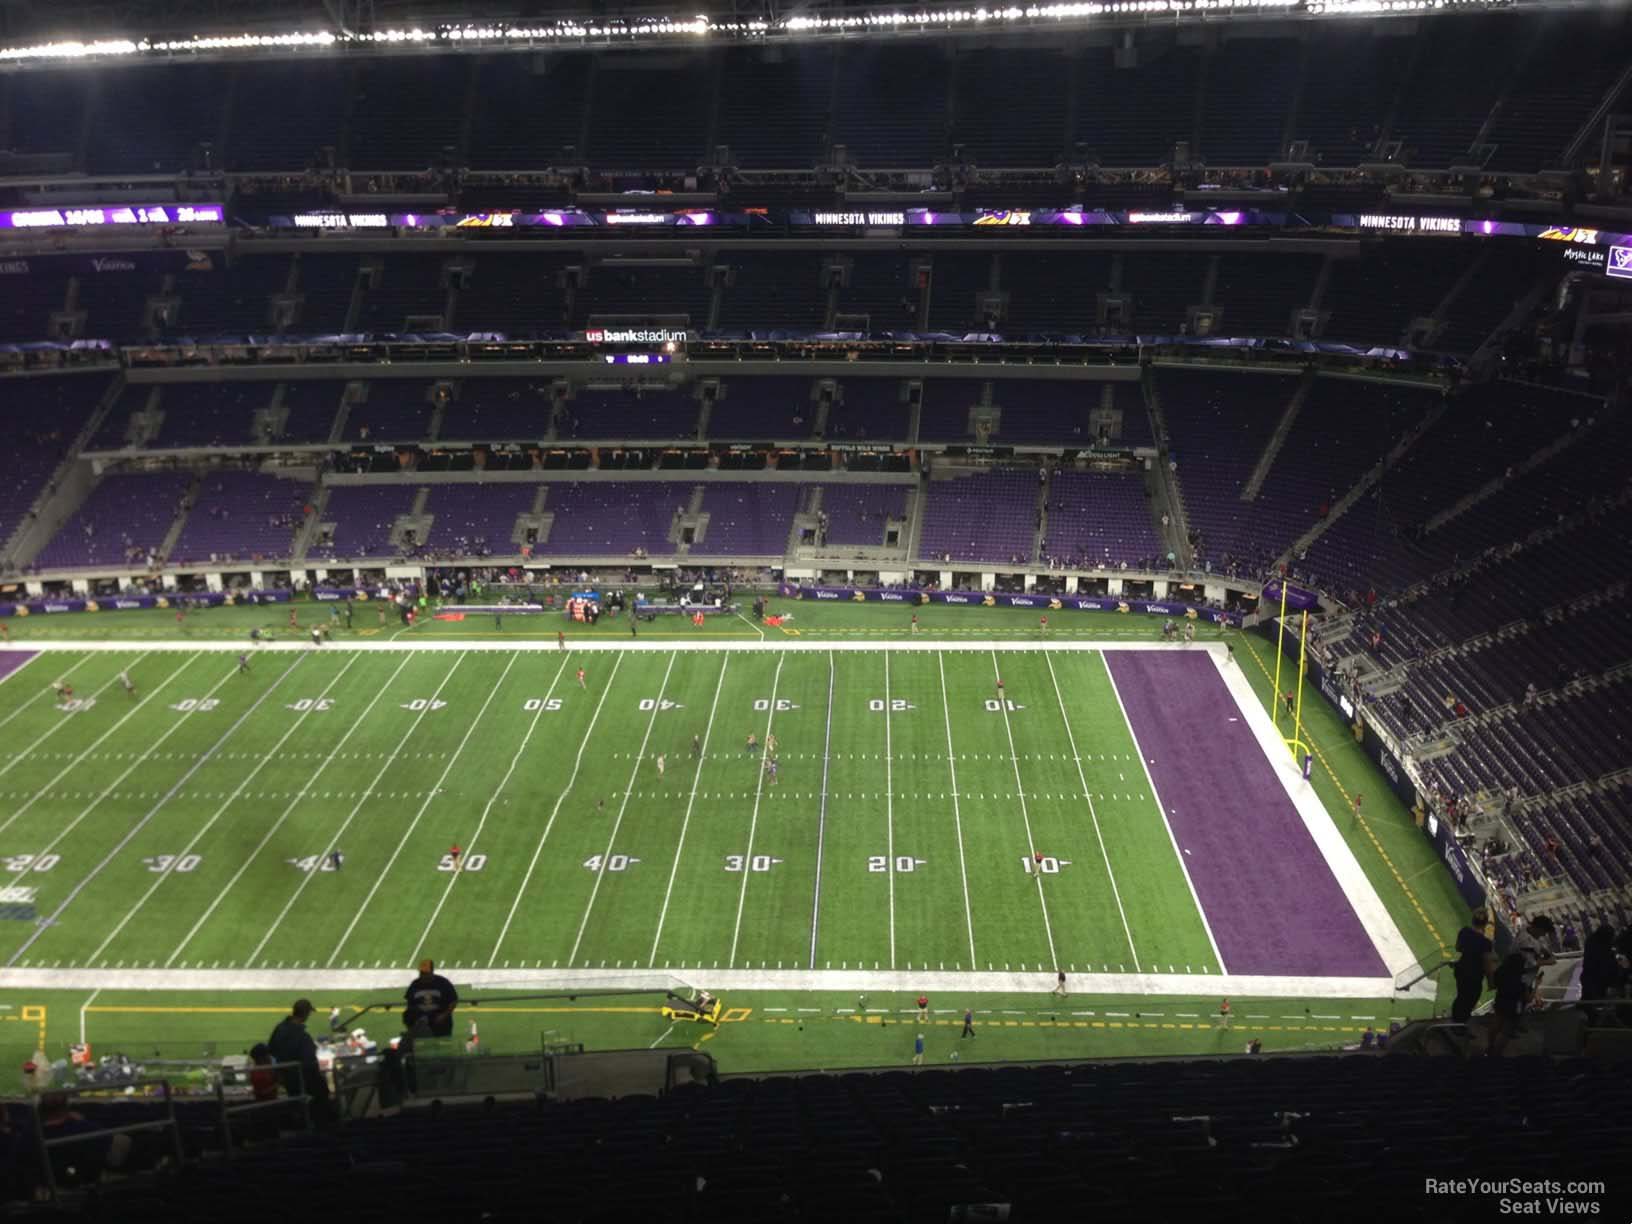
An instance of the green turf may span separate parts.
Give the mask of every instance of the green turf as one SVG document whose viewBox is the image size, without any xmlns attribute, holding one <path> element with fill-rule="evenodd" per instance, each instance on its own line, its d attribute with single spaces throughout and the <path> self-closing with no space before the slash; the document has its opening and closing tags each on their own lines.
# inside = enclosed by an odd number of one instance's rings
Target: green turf
<svg viewBox="0 0 1632 1224">
<path fill-rule="evenodd" d="M 142 653 L 141 637 L 176 638 L 173 613 L 117 613 L 11 622 L 12 636 L 132 637 L 131 651 L 41 657 L 0 686 L 0 853 L 45 916 L 73 898 L 50 927 L 0 922 L 0 958 L 31 965 L 399 966 L 426 952 L 453 966 L 666 965 L 694 980 L 712 965 L 806 967 L 816 916 L 815 966 L 1038 967 L 1057 959 L 1080 970 L 1218 968 L 1143 779 L 1119 767 L 1132 750 L 1098 653 L 1040 651 L 1001 656 L 1008 696 L 1026 709 L 996 712 L 992 655 L 957 649 L 960 637 L 1038 637 L 1034 614 L 1009 609 L 919 608 L 921 633 L 951 646 L 947 654 L 883 651 L 910 630 L 902 608 L 784 603 L 800 638 L 879 636 L 877 652 L 776 654 L 685 651 L 562 656 L 555 651 L 354 654 L 339 647 L 303 655 L 261 653 L 242 677 L 231 654 Z M 1315 787 L 1331 812 L 1365 790 L 1366 820 L 1337 822 L 1413 950 L 1425 959 L 1450 939 L 1461 915 L 1453 884 L 1337 717 L 1315 699 L 1304 710 L 1321 755 Z M 756 991 L 728 1002 L 751 1010 L 707 1046 L 730 1069 L 904 1061 L 879 1028 L 832 1015 L 836 997 Z M 981 1058 L 1211 1050 L 1232 1039 L 1186 1020 L 1077 1017 L 1065 1026 L 1031 1015 L 1046 998 L 979 995 L 946 1006 L 1022 1012 Z M 105 1040 L 254 1040 L 265 1016 L 192 1009 L 242 1005 L 236 993 L 106 992 L 96 999 L 182 1012 L 88 1012 L 88 1032 Z M 1259 1007 L 1267 1041 L 1336 1043 L 1390 1004 L 1269 1001 Z M 21 1008 L 44 1007 L 53 1048 L 76 1036 L 88 992 L 2 991 L 0 1051 L 35 1044 Z M 563 1011 L 570 1038 L 602 1046 L 696 1039 L 659 1023 L 646 1002 L 636 1012 Z M 287 611 L 236 607 L 189 617 L 181 636 L 244 638 L 250 625 L 286 625 Z M 1151 638 L 1157 625 L 1148 617 L 1058 613 L 1054 637 Z M 485 619 L 413 629 L 426 637 L 553 638 L 557 620 Z M 726 618 L 699 632 L 683 622 L 659 626 L 682 642 L 783 635 Z M 1233 634 L 1243 672 L 1266 700 L 1273 647 Z M 743 747 L 747 732 L 776 734 L 782 769 L 773 788 Z M 64 672 L 92 707 L 64 716 L 44 696 L 46 680 Z M 498 1024 L 493 1040 L 523 1046 L 556 1024 L 527 1014 Z M 1020 864 L 1028 845 L 1071 865 L 1039 886 Z M 833 707 L 828 811 L 820 805 L 830 682 Z M 1157 1002 L 1083 999 L 1078 1010 L 1134 1012 Z M 439 868 L 453 839 L 471 856 L 458 877 Z M 399 634 L 358 613 L 356 641 Z M 342 871 L 317 870 L 315 859 L 332 846 L 345 852 Z M 604 623 L 570 636 L 627 637 L 627 626 Z M 127 665 L 140 697 L 129 700 L 113 679 Z M 700 769 L 691 759 L 692 735 L 708 735 Z M 1185 1010 L 1206 1016 L 1217 1000 L 1190 999 Z M 573 680 L 579 658 L 589 671 L 587 692 Z M 1027 802 L 1019 806 L 1011 734 Z M 328 610 L 301 603 L 303 624 Z"/>
<path fill-rule="evenodd" d="M 424 950 L 457 967 L 1046 970 L 1219 971 L 1097 652 L 1004 654 L 1004 705 L 991 652 L 485 652 L 350 652 L 257 654 L 244 675 L 230 653 L 66 654 L 49 660 L 89 706 L 67 714 L 19 681 L 3 692 L 13 747 L 0 761 L 0 853 L 51 925 L 0 929 L 0 954 L 22 966 L 363 968 L 410 963 Z M 748 734 L 777 739 L 778 777 L 768 779 Z M 1025 860 L 1035 852 L 1061 864 L 1056 874 L 1032 875 Z M 461 844 L 467 868 L 455 876 L 442 854 Z M 112 679 L 126 665 L 139 696 L 131 699 Z M 342 869 L 324 870 L 323 856 L 338 849 Z M 825 809 L 823 762 L 833 733 Z"/>
<path fill-rule="evenodd" d="M 1385 1030 L 1390 1021 L 1422 1014 L 1422 1005 L 1394 1006 L 1382 1000 L 1238 1001 L 1230 1030 L 1218 1027 L 1215 999 L 1188 997 L 1067 997 L 991 994 L 931 998 L 931 1023 L 919 1025 L 910 997 L 869 997 L 863 1013 L 855 996 L 824 992 L 789 994 L 746 992 L 731 997 L 732 1018 L 713 1035 L 695 1025 L 669 1025 L 650 996 L 620 995 L 578 998 L 517 998 L 463 1011 L 477 1022 L 482 1049 L 501 1052 L 537 1050 L 546 1042 L 579 1043 L 591 1049 L 701 1046 L 728 1072 L 908 1064 L 915 1032 L 925 1031 L 928 1061 L 986 1061 L 1240 1052 L 1249 1038 L 1259 1037 L 1267 1050 L 1328 1049 L 1355 1042 L 1366 1025 Z M 37 1048 L 43 1023 L 48 1054 L 62 1058 L 83 1027 L 96 1055 L 120 1050 L 138 1058 L 207 1059 L 242 1051 L 265 1036 L 288 1008 L 288 997 L 263 991 L 204 997 L 127 991 L 35 991 L 25 1019 L 21 1004 L 0 1013 L 0 1056 L 15 1068 Z M 350 1018 L 363 1003 L 393 1001 L 388 992 L 312 992 L 318 1032 L 332 1005 Z M 395 1033 L 394 1011 L 366 1012 L 355 1024 L 378 1038 Z M 965 1006 L 975 1010 L 976 1040 L 960 1037 Z"/>
</svg>

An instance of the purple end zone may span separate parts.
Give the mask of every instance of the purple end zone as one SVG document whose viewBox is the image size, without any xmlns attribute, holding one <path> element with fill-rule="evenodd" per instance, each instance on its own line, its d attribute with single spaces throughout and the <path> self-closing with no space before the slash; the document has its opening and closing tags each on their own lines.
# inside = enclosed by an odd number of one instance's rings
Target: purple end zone
<svg viewBox="0 0 1632 1224">
<path fill-rule="evenodd" d="M 1104 654 L 1228 973 L 1289 976 L 1388 976 L 1386 967 L 1210 659 L 1203 653 L 1109 651 Z"/>
<path fill-rule="evenodd" d="M 39 652 L 33 651 L 2 651 L 0 655 L 0 680 L 3 680 L 34 657 Z"/>
</svg>

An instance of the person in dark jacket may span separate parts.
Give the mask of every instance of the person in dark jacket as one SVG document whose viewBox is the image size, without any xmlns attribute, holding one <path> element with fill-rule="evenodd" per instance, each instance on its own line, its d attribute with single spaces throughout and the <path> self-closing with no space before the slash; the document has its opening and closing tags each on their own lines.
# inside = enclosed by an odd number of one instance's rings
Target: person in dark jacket
<svg viewBox="0 0 1632 1224">
<path fill-rule="evenodd" d="M 1493 946 L 1485 934 L 1488 918 L 1486 911 L 1480 908 L 1472 913 L 1469 924 L 1458 932 L 1456 943 L 1459 959 L 1455 962 L 1453 970 L 1457 990 L 1451 1011 L 1451 1018 L 1458 1023 L 1467 1023 L 1495 968 Z"/>
<path fill-rule="evenodd" d="M 333 1116 L 328 1084 L 319 1066 L 316 1043 L 307 1030 L 306 1023 L 314 1008 L 308 999 L 299 999 L 293 1005 L 290 1015 L 281 1020 L 272 1032 L 266 1044 L 275 1062 L 300 1064 L 298 1068 L 290 1067 L 283 1070 L 282 1075 L 285 1091 L 291 1096 L 298 1096 L 304 1091 L 311 1099 L 312 1117 L 317 1121 L 326 1122 Z"/>
</svg>

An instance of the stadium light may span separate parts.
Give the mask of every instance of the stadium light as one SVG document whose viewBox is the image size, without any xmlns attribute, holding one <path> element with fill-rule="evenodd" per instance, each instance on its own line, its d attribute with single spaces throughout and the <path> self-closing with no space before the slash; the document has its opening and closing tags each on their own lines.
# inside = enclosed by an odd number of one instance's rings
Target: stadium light
<svg viewBox="0 0 1632 1224">
<path fill-rule="evenodd" d="M 1540 0 L 1333 0 L 1072 0 L 1065 2 L 985 7 L 905 10 L 885 7 L 863 12 L 812 12 L 780 19 L 713 19 L 704 14 L 589 20 L 572 16 L 531 24 L 488 22 L 433 27 L 395 27 L 363 33 L 342 29 L 264 34 L 202 34 L 169 40 L 131 39 L 66 40 L 0 49 L 0 63 L 74 62 L 149 55 L 168 57 L 205 52 L 324 51 L 351 46 L 422 48 L 608 41 L 636 44 L 711 37 L 759 41 L 780 36 L 814 36 L 877 32 L 921 32 L 1007 25 L 1022 29 L 1162 14 L 1199 17 L 1297 12 L 1309 16 L 1381 15 L 1455 9 L 1549 7 Z"/>
</svg>

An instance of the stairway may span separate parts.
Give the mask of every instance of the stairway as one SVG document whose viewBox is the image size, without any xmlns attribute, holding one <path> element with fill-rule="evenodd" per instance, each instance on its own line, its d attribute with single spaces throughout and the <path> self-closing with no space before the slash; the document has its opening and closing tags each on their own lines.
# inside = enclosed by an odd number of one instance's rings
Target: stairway
<svg viewBox="0 0 1632 1224">
<path fill-rule="evenodd" d="M 1047 514 L 1047 494 L 1050 486 L 1047 482 L 1039 481 L 1037 490 L 1036 503 L 1037 523 L 1028 560 L 1033 564 L 1037 563 L 1042 556 L 1044 543 L 1046 536 Z"/>
<path fill-rule="evenodd" d="M 1283 413 L 1240 495 L 1240 500 L 1244 502 L 1255 501 L 1311 390 L 1315 380 L 1315 370 L 1310 366 L 1300 377 Z"/>
<path fill-rule="evenodd" d="M 202 483 L 202 475 L 195 473 L 183 497 L 182 504 L 185 508 L 179 511 L 155 552 L 155 558 L 161 563 L 167 560 L 179 539 L 187 521 L 194 509 Z"/>
<path fill-rule="evenodd" d="M 1303 555 L 1326 530 L 1347 512 L 1376 485 L 1386 470 L 1397 464 L 1403 455 L 1445 414 L 1446 406 L 1442 401 L 1426 413 L 1416 428 L 1402 437 L 1381 461 L 1365 473 L 1332 507 L 1326 518 L 1315 524 L 1294 541 L 1276 560 L 1279 565 L 1288 564 L 1293 558 Z"/>
<path fill-rule="evenodd" d="M 1484 501 L 1511 482 L 1505 474 L 1494 478 L 1428 519 L 1423 526 L 1425 534 L 1431 533 Z M 1543 446 L 1513 468 L 1513 478 L 1521 477 L 1550 460 L 1596 430 L 1582 428 L 1569 431 Z"/>
<path fill-rule="evenodd" d="M 1153 511 L 1159 536 L 1182 570 L 1193 566 L 1194 556 L 1189 542 L 1188 517 L 1181 489 L 1170 466 L 1167 425 L 1152 371 L 1147 368 L 1142 377 L 1141 383 L 1154 437 L 1157 443 L 1157 456 L 1149 473 L 1153 494 Z M 1164 533 L 1160 526 L 1160 510 L 1155 508 L 1157 503 L 1165 505 L 1170 521 Z"/>
</svg>

